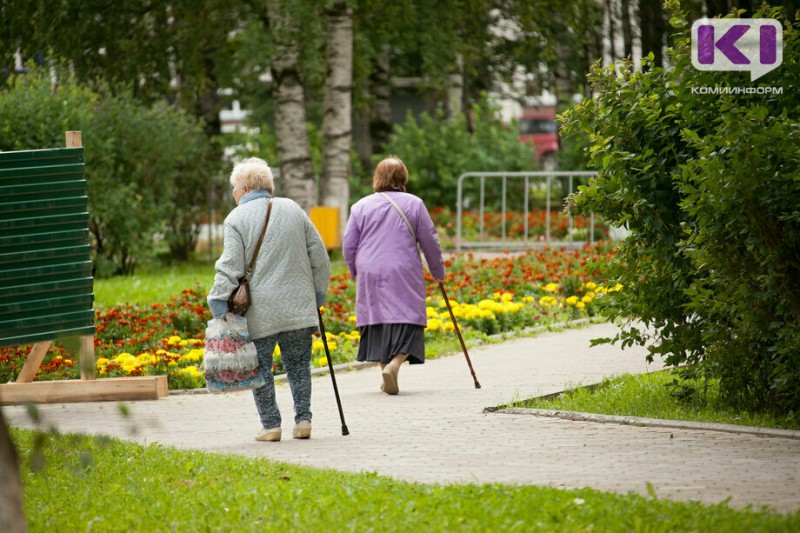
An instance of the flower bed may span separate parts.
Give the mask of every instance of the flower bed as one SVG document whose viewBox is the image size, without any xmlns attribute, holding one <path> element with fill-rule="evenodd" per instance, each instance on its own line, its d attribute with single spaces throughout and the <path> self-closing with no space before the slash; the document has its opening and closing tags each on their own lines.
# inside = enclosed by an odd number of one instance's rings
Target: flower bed
<svg viewBox="0 0 800 533">
<path fill-rule="evenodd" d="M 483 240 L 495 240 L 503 237 L 503 222 L 505 219 L 505 240 L 510 241 L 523 241 L 525 237 L 525 212 L 507 211 L 504 218 L 501 212 L 487 210 L 482 214 L 476 210 L 464 210 L 462 214 L 462 238 L 468 241 L 481 240 L 481 216 L 483 224 Z M 586 241 L 590 240 L 591 222 L 590 218 L 582 216 L 571 218 L 559 207 L 551 210 L 549 224 L 551 240 L 565 240 Z M 437 207 L 430 210 L 431 218 L 436 226 L 443 244 L 447 245 L 455 240 L 458 215 L 447 207 Z M 529 211 L 527 215 L 527 235 L 529 241 L 544 241 L 547 234 L 548 222 L 546 209 L 536 208 Z M 608 228 L 599 217 L 595 217 L 594 240 L 608 239 L 609 233 Z"/>
<path fill-rule="evenodd" d="M 597 301 L 607 292 L 621 288 L 605 286 L 598 268 L 614 253 L 610 245 L 600 243 L 579 250 L 545 249 L 491 259 L 465 254 L 448 261 L 445 285 L 454 313 L 465 338 L 472 338 L 521 329 L 527 326 L 557 322 L 595 315 L 598 309 Z M 96 311 L 95 347 L 98 377 L 167 375 L 170 389 L 196 388 L 205 386 L 203 372 L 203 340 L 206 324 L 211 317 L 205 302 L 205 291 L 198 287 L 185 290 L 168 303 L 145 306 L 122 305 L 106 310 Z M 345 272 L 332 277 L 326 305 L 322 308 L 330 353 L 335 364 L 354 360 L 360 336 L 355 326 L 355 286 Z M 453 335 L 454 328 L 437 284 L 427 276 L 428 325 L 425 331 L 430 347 Z M 79 366 L 60 343 L 54 343 L 36 376 L 36 380 L 78 379 Z M 15 380 L 31 347 L 0 348 L 0 382 Z M 321 338 L 317 337 L 312 345 L 312 366 L 319 367 L 327 366 L 327 358 Z M 273 373 L 283 373 L 279 349 L 275 347 Z"/>
</svg>

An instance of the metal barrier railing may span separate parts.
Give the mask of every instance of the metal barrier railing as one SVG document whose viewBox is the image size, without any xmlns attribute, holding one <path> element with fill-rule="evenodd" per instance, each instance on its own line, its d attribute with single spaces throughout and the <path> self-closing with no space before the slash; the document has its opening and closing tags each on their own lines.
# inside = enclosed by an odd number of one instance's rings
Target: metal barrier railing
<svg viewBox="0 0 800 533">
<path fill-rule="evenodd" d="M 457 202 L 456 250 L 460 252 L 463 247 L 529 247 L 534 244 L 546 243 L 551 244 L 574 244 L 587 241 L 575 241 L 572 237 L 575 217 L 571 217 L 567 241 L 551 241 L 551 212 L 552 202 L 551 193 L 553 181 L 558 178 L 567 182 L 567 195 L 574 191 L 574 179 L 578 177 L 591 177 L 597 175 L 597 171 L 535 171 L 533 172 L 467 172 L 458 177 Z M 507 241 L 508 183 L 509 179 L 522 183 L 523 187 L 522 209 L 524 226 L 522 240 Z M 486 180 L 501 180 L 501 190 L 499 199 L 502 225 L 499 242 L 495 237 L 488 239 L 485 231 L 486 193 Z M 480 180 L 477 190 L 477 208 L 479 212 L 479 241 L 466 241 L 463 237 L 463 219 L 465 204 L 465 180 Z M 536 185 L 545 184 L 545 207 L 546 219 L 544 240 L 531 241 L 529 232 L 530 192 L 532 183 Z M 590 215 L 589 242 L 594 243 L 594 215 Z"/>
</svg>

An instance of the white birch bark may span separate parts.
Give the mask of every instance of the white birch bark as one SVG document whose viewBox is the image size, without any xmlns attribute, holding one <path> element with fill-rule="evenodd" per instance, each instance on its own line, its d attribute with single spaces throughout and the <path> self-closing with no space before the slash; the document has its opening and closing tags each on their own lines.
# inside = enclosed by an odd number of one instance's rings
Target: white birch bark
<svg viewBox="0 0 800 533">
<path fill-rule="evenodd" d="M 276 180 L 276 194 L 290 198 L 297 202 L 303 209 L 307 210 L 317 203 L 317 190 L 314 178 L 307 128 L 306 105 L 304 88 L 300 77 L 299 62 L 299 45 L 298 41 L 301 37 L 298 22 L 282 0 L 270 0 L 267 4 L 272 47 L 271 70 L 274 86 L 275 120 L 275 130 L 280 168 L 280 178 Z"/>
<path fill-rule="evenodd" d="M 326 13 L 327 23 L 326 52 L 327 75 L 323 107 L 324 111 L 322 127 L 323 139 L 322 179 L 321 186 L 322 205 L 338 208 L 340 212 L 339 221 L 339 232 L 342 237 L 347 218 L 349 197 L 350 151 L 352 139 L 352 94 L 353 30 L 352 11 L 344 0 L 336 0 Z"/>
</svg>

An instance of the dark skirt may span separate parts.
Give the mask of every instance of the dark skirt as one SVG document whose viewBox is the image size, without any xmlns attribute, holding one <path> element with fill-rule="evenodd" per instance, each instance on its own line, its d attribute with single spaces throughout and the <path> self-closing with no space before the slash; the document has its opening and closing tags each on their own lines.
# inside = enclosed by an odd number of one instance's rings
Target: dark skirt
<svg viewBox="0 0 800 533">
<path fill-rule="evenodd" d="M 388 364 L 394 356 L 401 352 L 409 355 L 408 360 L 410 364 L 423 364 L 425 358 L 424 335 L 424 327 L 419 325 L 404 324 L 377 324 L 359 327 L 360 339 L 357 360 L 362 361 L 379 362 Z"/>
</svg>

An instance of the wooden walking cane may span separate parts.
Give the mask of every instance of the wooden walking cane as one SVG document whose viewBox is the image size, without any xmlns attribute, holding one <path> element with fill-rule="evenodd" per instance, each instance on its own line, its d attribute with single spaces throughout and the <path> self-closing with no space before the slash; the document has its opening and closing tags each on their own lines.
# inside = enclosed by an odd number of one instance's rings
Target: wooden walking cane
<svg viewBox="0 0 800 533">
<path fill-rule="evenodd" d="M 469 355 L 461 333 L 455 317 L 450 303 L 444 287 L 443 282 L 439 281 L 438 284 L 446 304 L 457 335 L 464 353 L 469 368 L 474 381 L 475 388 L 480 390 L 481 386 L 477 379 L 474 369 L 473 369 Z"/>
</svg>

